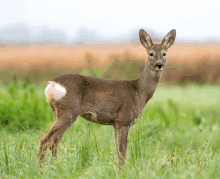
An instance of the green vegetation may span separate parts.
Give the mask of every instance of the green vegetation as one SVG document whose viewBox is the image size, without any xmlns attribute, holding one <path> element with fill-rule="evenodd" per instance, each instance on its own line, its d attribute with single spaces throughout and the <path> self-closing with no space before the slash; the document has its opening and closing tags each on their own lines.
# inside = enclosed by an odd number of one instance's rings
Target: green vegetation
<svg viewBox="0 0 220 179">
<path fill-rule="evenodd" d="M 127 160 L 123 170 L 118 171 L 118 162 L 114 139 L 113 130 L 112 126 L 104 126 L 88 122 L 80 118 L 66 132 L 59 147 L 58 158 L 54 159 L 49 151 L 47 154 L 42 168 L 38 166 L 38 156 L 39 140 L 51 127 L 53 123 L 53 114 L 51 109 L 44 96 L 44 88 L 47 82 L 37 85 L 14 81 L 7 86 L 1 85 L 0 92 L 0 158 L 0 178 L 100 178 L 186 178 L 219 178 L 220 172 L 220 148 L 219 144 L 220 140 L 220 88 L 217 86 L 197 86 L 193 85 L 185 87 L 165 86 L 159 86 L 154 95 L 145 108 L 142 118 L 132 127 L 129 134 L 127 154 Z"/>
<path fill-rule="evenodd" d="M 0 105 L 0 126 L 4 128 L 5 127 L 10 130 L 23 130 L 35 128 L 33 129 L 39 129 L 42 127 L 46 126 L 49 121 L 53 121 L 53 113 L 49 112 L 51 109 L 46 102 L 44 94 L 44 90 L 36 90 L 37 86 L 33 84 L 28 84 L 24 82 L 18 82 L 15 80 L 6 87 L 1 84 Z"/>
</svg>

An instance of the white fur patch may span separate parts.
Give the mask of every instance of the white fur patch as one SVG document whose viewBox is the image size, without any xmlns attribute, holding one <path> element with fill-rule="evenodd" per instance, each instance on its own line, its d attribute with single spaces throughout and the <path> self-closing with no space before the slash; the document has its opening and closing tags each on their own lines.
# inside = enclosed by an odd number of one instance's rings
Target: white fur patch
<svg viewBox="0 0 220 179">
<path fill-rule="evenodd" d="M 51 81 L 49 81 L 49 83 L 46 88 L 45 91 L 45 92 L 47 99 L 50 98 L 51 94 L 52 96 L 55 100 L 59 100 L 60 99 L 66 95 L 66 91 L 65 87 L 64 87 L 61 85 L 55 82 Z"/>
</svg>

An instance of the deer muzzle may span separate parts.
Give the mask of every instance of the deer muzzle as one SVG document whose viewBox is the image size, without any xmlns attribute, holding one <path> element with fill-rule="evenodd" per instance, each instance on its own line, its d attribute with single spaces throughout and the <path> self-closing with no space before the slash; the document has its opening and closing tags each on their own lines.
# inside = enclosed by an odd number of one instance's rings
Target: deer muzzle
<svg viewBox="0 0 220 179">
<path fill-rule="evenodd" d="M 164 65 L 162 61 L 160 60 L 161 61 L 157 61 L 155 65 L 155 69 L 158 71 L 162 71 Z"/>
</svg>

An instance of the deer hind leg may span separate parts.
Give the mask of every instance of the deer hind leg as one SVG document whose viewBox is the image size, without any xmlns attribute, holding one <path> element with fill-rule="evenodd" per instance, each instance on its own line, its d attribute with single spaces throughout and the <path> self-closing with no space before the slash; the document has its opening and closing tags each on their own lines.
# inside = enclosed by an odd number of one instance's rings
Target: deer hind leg
<svg viewBox="0 0 220 179">
<path fill-rule="evenodd" d="M 76 115 L 73 119 L 73 115 L 70 115 L 70 123 L 68 128 L 68 125 L 66 125 L 67 128 L 65 129 L 65 126 L 64 129 L 62 130 L 61 130 L 58 136 L 53 138 L 53 139 L 50 144 L 50 150 L 52 151 L 52 155 L 53 157 L 57 157 L 57 152 L 58 146 L 66 130 L 67 129 L 76 121 L 77 116 Z"/>
<path fill-rule="evenodd" d="M 65 132 L 72 124 L 72 123 L 76 121 L 77 115 L 71 115 L 73 114 L 69 111 L 67 110 L 65 111 L 58 111 L 57 116 L 55 116 L 56 120 L 54 124 L 50 130 L 40 139 L 39 158 L 39 164 L 41 165 L 42 160 L 43 160 L 49 146 L 52 151 L 52 155 L 55 156 L 57 155 L 57 148 L 61 139 Z"/>
<path fill-rule="evenodd" d="M 127 141 L 128 135 L 129 130 L 130 126 L 121 126 L 115 125 L 114 127 L 115 139 L 116 147 L 118 155 L 119 165 L 119 169 L 121 169 L 125 162 L 126 158 Z"/>
<path fill-rule="evenodd" d="M 62 138 L 64 133 L 62 134 L 60 134 L 60 135 L 57 139 L 52 142 L 51 141 L 50 150 L 52 151 L 52 155 L 53 157 L 57 157 L 57 152 L 58 146 Z"/>
</svg>

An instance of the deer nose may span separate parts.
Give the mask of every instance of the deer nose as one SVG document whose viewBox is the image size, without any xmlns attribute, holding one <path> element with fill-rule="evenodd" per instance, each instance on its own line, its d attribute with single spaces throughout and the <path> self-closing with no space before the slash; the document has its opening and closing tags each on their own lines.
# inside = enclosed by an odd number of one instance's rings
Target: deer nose
<svg viewBox="0 0 220 179">
<path fill-rule="evenodd" d="M 162 66 L 163 64 L 164 63 L 160 60 L 156 62 L 156 65 L 158 65 Z"/>
</svg>

